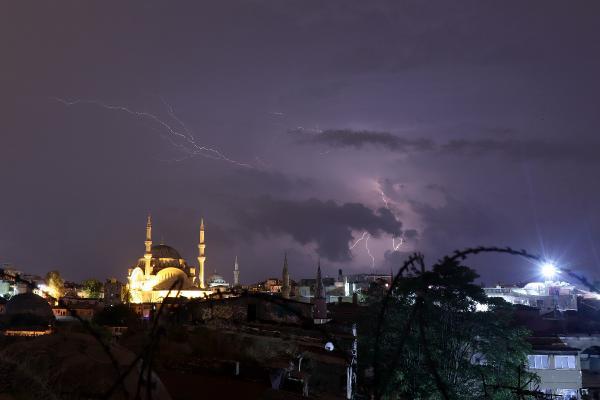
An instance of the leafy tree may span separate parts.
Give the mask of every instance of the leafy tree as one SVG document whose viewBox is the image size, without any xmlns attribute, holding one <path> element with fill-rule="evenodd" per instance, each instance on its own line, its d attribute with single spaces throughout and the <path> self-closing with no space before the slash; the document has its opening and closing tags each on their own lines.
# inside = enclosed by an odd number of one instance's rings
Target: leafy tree
<svg viewBox="0 0 600 400">
<path fill-rule="evenodd" d="M 83 288 L 84 293 L 87 298 L 98 298 L 102 292 L 103 290 L 103 284 L 99 281 L 95 279 L 87 279 L 82 282 Z"/>
<path fill-rule="evenodd" d="M 428 271 L 415 268 L 394 287 L 387 300 L 387 308 L 379 331 L 378 322 L 383 301 L 382 297 L 370 298 L 372 312 L 366 313 L 366 319 L 360 324 L 362 341 L 359 353 L 364 355 L 362 369 L 373 369 L 372 389 L 377 397 L 395 399 L 488 399 L 499 400 L 519 398 L 526 398 L 531 382 L 535 383 L 536 376 L 525 370 L 528 345 L 525 339 L 529 332 L 511 325 L 512 306 L 500 299 L 488 298 L 483 291 L 474 281 L 478 276 L 473 270 L 453 260 L 445 259 Z"/>
<path fill-rule="evenodd" d="M 61 276 L 59 271 L 55 270 L 46 273 L 46 284 L 49 289 L 50 295 L 55 298 L 58 299 L 64 295 L 64 280 Z"/>
</svg>

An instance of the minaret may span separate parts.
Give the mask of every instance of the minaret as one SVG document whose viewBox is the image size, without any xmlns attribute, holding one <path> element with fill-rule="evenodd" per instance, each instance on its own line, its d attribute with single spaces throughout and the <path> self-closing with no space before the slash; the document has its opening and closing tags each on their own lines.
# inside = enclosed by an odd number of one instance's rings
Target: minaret
<svg viewBox="0 0 600 400">
<path fill-rule="evenodd" d="M 325 299 L 325 290 L 322 279 L 322 276 L 320 264 L 320 258 L 318 262 L 318 267 L 316 280 L 315 293 L 315 299 L 321 298 Z"/>
<path fill-rule="evenodd" d="M 152 254 L 152 240 L 151 236 L 152 226 L 152 221 L 150 213 L 147 218 L 146 234 L 144 259 L 145 263 L 145 268 L 144 273 L 147 278 L 152 272 L 151 262 Z"/>
<path fill-rule="evenodd" d="M 235 287 L 239 286 L 239 269 L 237 255 L 235 258 L 233 276 L 233 286 Z"/>
<path fill-rule="evenodd" d="M 199 254 L 198 259 L 199 267 L 198 286 L 201 288 L 205 288 L 204 271 L 204 266 L 206 258 L 205 253 L 205 240 L 204 236 L 205 230 L 204 223 L 202 217 L 200 226 L 199 245 L 198 243 Z"/>
<path fill-rule="evenodd" d="M 289 275 L 287 257 L 287 253 L 285 253 L 284 258 L 284 262 L 282 276 L 282 282 L 281 293 L 283 298 L 289 298 L 290 294 L 291 287 L 290 286 L 290 279 Z"/>
<path fill-rule="evenodd" d="M 320 260 L 319 258 L 317 273 L 315 289 L 313 316 L 315 320 L 327 320 L 327 307 L 326 303 L 325 290 L 322 279 L 320 264 Z M 321 324 L 321 321 L 317 322 Z"/>
</svg>

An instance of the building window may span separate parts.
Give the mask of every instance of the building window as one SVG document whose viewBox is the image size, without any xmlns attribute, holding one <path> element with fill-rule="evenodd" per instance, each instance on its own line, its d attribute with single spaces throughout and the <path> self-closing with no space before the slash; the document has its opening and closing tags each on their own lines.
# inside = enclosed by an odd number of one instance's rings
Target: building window
<svg viewBox="0 0 600 400">
<path fill-rule="evenodd" d="M 532 369 L 548 369 L 548 355 L 528 355 L 528 360 L 529 368 Z"/>
<path fill-rule="evenodd" d="M 571 356 L 556 356 L 554 357 L 555 363 L 555 368 L 558 369 L 575 369 L 576 365 L 575 356 L 573 355 L 569 355 Z"/>
</svg>

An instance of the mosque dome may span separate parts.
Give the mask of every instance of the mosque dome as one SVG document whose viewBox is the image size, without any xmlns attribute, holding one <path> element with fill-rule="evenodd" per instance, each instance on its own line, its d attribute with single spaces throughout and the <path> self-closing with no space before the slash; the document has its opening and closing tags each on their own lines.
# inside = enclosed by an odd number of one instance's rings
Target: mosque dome
<svg viewBox="0 0 600 400">
<path fill-rule="evenodd" d="M 52 308 L 45 299 L 33 293 L 24 293 L 13 296 L 7 303 L 5 309 L 6 314 L 10 316 L 24 314 L 30 314 L 49 319 L 49 320 L 53 319 L 53 315 Z"/>
<path fill-rule="evenodd" d="M 214 274 L 209 277 L 208 283 L 209 287 L 222 286 L 229 286 L 229 285 L 222 276 L 221 276 L 217 274 Z"/>
<path fill-rule="evenodd" d="M 172 247 L 167 245 L 161 244 L 159 245 L 154 245 L 151 249 L 153 258 L 163 258 L 180 259 L 182 258 L 178 251 Z"/>
<path fill-rule="evenodd" d="M 187 269 L 187 264 L 178 251 L 172 247 L 164 244 L 151 246 L 151 263 L 153 274 L 157 273 L 161 270 L 167 268 L 177 268 L 185 270 Z M 138 260 L 137 267 L 144 269 L 145 265 L 144 257 L 143 257 Z"/>
</svg>

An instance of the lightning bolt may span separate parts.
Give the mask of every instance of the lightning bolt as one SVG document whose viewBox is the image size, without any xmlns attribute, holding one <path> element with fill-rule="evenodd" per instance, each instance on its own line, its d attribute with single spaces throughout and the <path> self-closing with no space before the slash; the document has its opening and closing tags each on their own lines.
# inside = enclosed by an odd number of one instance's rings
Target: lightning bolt
<svg viewBox="0 0 600 400">
<path fill-rule="evenodd" d="M 108 104 L 95 100 L 83 100 L 79 99 L 70 101 L 56 97 L 51 97 L 52 100 L 57 101 L 68 107 L 79 105 L 94 105 L 109 110 L 123 112 L 142 120 L 150 121 L 156 124 L 169 134 L 170 142 L 177 148 L 184 152 L 188 153 L 191 157 L 196 156 L 201 156 L 207 158 L 224 161 L 241 167 L 250 168 L 255 168 L 252 165 L 234 160 L 226 156 L 217 149 L 198 144 L 194 136 L 189 130 L 183 121 L 177 117 L 172 106 L 161 97 L 161 100 L 167 109 L 169 116 L 180 126 L 180 130 L 153 114 L 145 111 L 137 111 L 125 106 L 119 105 Z M 177 143 L 174 139 L 180 140 L 183 143 Z"/>
<path fill-rule="evenodd" d="M 351 250 L 361 241 L 365 239 L 365 238 L 368 234 L 369 233 L 365 231 L 362 236 L 353 243 L 349 248 Z"/>
<path fill-rule="evenodd" d="M 370 250 L 369 245 L 368 247 L 368 242 L 371 236 L 372 235 L 368 235 L 366 238 L 365 242 L 365 246 L 367 253 L 371 259 L 371 268 L 374 269 L 375 267 L 375 259 Z"/>
<path fill-rule="evenodd" d="M 395 243 L 395 237 L 392 237 L 392 245 L 393 251 L 397 251 L 404 242 L 404 238 L 400 237 L 399 240 L 398 244 Z"/>
<path fill-rule="evenodd" d="M 349 247 L 350 250 L 354 249 L 360 242 L 364 240 L 365 246 L 367 253 L 371 259 L 371 266 L 374 270 L 375 264 L 375 259 L 370 250 L 369 245 L 368 247 L 368 242 L 371 237 L 371 235 L 366 231 L 365 231 L 360 238 L 359 238 L 351 245 Z"/>
<path fill-rule="evenodd" d="M 381 183 L 377 180 L 375 181 L 376 187 L 376 189 L 379 193 L 383 202 L 385 205 L 386 209 L 391 210 L 389 203 L 389 199 L 385 194 L 381 186 Z M 400 247 L 404 242 L 404 240 L 401 236 L 398 243 L 396 243 L 396 239 L 393 235 L 392 238 L 392 251 L 398 251 Z"/>
</svg>

